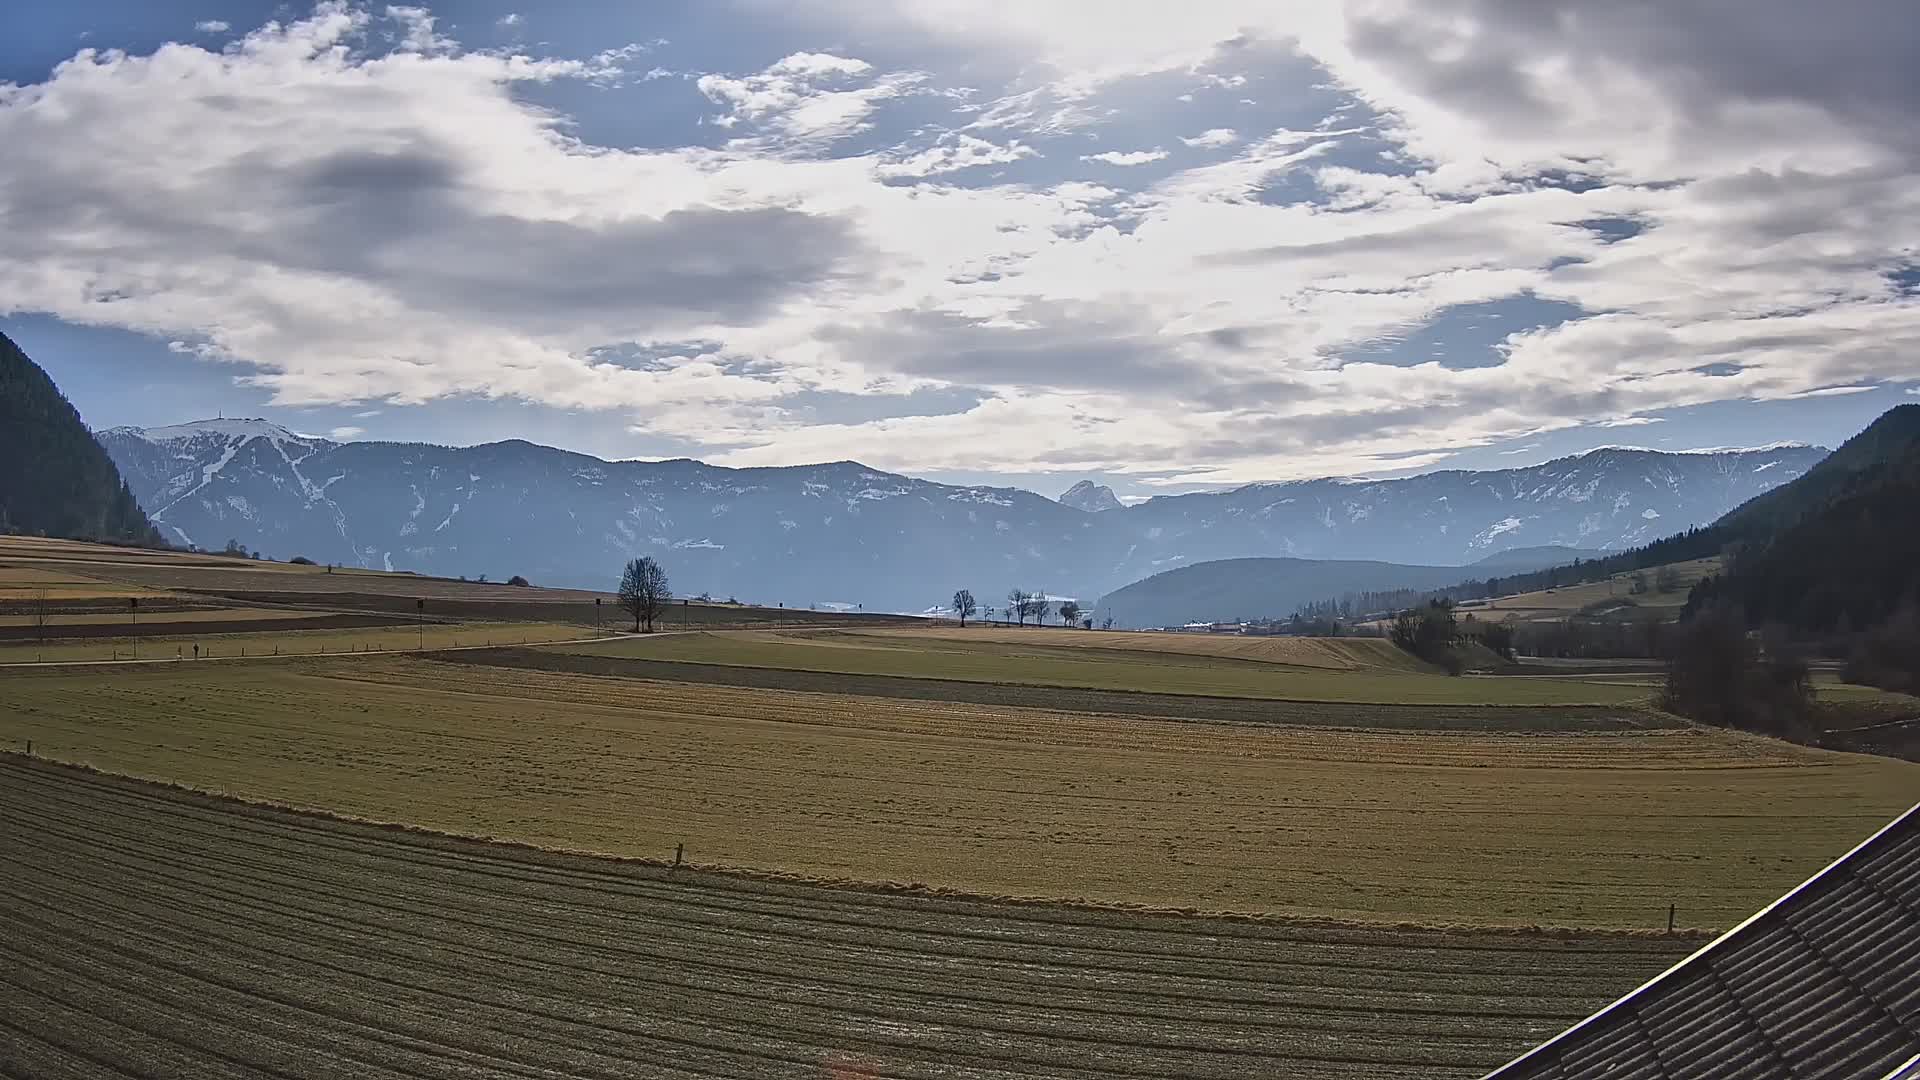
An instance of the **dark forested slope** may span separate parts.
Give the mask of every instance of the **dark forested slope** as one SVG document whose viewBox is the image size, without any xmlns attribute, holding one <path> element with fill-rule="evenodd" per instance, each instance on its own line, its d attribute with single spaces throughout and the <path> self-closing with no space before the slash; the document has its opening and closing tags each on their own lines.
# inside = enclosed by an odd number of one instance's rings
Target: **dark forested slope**
<svg viewBox="0 0 1920 1080">
<path fill-rule="evenodd" d="M 140 543 L 158 543 L 158 536 L 108 456 L 49 377 L 7 337 L 0 334 L 0 531 Z"/>
</svg>

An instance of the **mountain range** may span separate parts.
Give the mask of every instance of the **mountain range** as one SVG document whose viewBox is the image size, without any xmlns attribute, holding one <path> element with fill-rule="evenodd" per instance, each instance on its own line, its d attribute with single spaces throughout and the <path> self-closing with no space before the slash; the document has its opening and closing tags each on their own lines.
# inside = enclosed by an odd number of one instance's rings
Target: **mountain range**
<svg viewBox="0 0 1920 1080">
<path fill-rule="evenodd" d="M 1158 497 L 1131 506 L 1113 505 L 1088 483 L 1070 505 L 1015 488 L 946 485 L 843 462 L 737 470 L 690 461 L 610 461 L 515 440 L 468 447 L 326 440 L 260 420 L 222 419 L 166 427 L 110 429 L 98 437 L 167 541 L 217 549 L 230 540 L 273 556 L 455 576 L 523 574 L 538 584 L 608 588 L 629 556 L 654 555 L 666 564 L 676 591 L 798 605 L 845 603 L 886 610 L 922 610 L 963 585 L 990 603 L 1014 586 L 1091 598 L 1163 570 L 1210 560 L 1262 556 L 1464 566 L 1509 549 L 1549 546 L 1616 551 L 1714 519 L 1750 498 L 1807 471 L 1826 451 L 1801 445 L 1684 454 L 1612 447 L 1525 468 L 1478 472 L 1453 470 L 1389 480 L 1318 479 Z"/>
</svg>

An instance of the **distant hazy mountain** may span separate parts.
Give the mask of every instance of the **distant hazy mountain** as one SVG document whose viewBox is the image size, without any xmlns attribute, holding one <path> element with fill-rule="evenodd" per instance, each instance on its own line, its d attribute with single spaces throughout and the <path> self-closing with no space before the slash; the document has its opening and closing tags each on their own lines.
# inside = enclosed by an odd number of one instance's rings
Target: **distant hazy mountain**
<svg viewBox="0 0 1920 1080">
<path fill-rule="evenodd" d="M 1091 513 L 1124 508 L 1122 504 L 1110 487 L 1096 484 L 1089 480 L 1082 480 L 1071 487 L 1059 497 L 1058 501 L 1065 506 Z"/>
<path fill-rule="evenodd" d="M 1175 626 L 1195 622 L 1285 617 L 1307 603 L 1350 592 L 1397 588 L 1432 589 L 1454 584 L 1463 578 L 1462 566 L 1414 566 L 1375 561 L 1245 558 L 1211 561 L 1167 571 L 1130 584 L 1099 599 L 1096 609 L 1102 618 L 1111 615 L 1123 627 Z"/>
<path fill-rule="evenodd" d="M 1513 549 L 1488 556 L 1473 563 L 1470 568 L 1479 576 L 1501 576 L 1535 571 L 1601 557 L 1607 553 L 1594 549 L 1585 549 L 1549 545 L 1538 547 Z"/>
<path fill-rule="evenodd" d="M 158 536 L 106 453 L 46 373 L 7 337 L 0 334 L 0 531 L 66 537 L 154 543 Z"/>
<path fill-rule="evenodd" d="M 101 440 L 168 539 L 217 549 L 230 539 L 272 555 L 454 575 L 526 576 L 540 584 L 610 587 L 624 558 L 651 553 L 666 562 L 677 591 L 792 604 L 852 602 L 889 610 L 921 610 L 965 586 L 989 604 L 1013 586 L 1091 598 L 1158 571 L 1212 559 L 1275 555 L 1461 566 L 1507 550 L 1550 545 L 1615 551 L 1705 521 L 1803 471 L 1824 453 L 1806 446 L 1695 455 L 1609 449 L 1526 469 L 1440 473 L 1388 481 L 1312 480 L 1168 497 L 1092 513 L 1018 489 L 950 486 L 877 471 L 852 462 L 739 471 L 689 461 L 613 462 L 517 441 L 462 448 L 390 443 L 333 443 L 252 419 L 102 432 Z"/>
</svg>

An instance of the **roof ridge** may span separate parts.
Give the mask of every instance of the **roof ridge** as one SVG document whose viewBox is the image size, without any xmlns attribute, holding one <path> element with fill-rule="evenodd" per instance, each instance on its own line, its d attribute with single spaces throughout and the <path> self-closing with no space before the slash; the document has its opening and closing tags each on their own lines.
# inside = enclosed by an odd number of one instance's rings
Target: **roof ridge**
<svg viewBox="0 0 1920 1080">
<path fill-rule="evenodd" d="M 1829 879 L 1856 860 L 1910 830 L 1920 834 L 1920 803 L 1915 804 L 1788 892 L 1641 985 L 1552 1038 L 1486 1074 L 1486 1080 L 1523 1075 L 1515 1071 L 1544 1061 L 1548 1055 L 1572 1043 L 1576 1037 L 1619 1015 L 1639 1016 L 1636 1002 L 1651 991 L 1681 977 L 1690 965 L 1700 964 L 1717 979 L 1720 973 L 1710 963 L 1717 951 L 1725 951 L 1731 943 L 1757 932 L 1753 929 Z M 1866 878 L 1849 874 L 1850 880 L 1868 882 Z M 1903 911 L 1908 910 L 1904 903 L 1898 905 Z"/>
</svg>

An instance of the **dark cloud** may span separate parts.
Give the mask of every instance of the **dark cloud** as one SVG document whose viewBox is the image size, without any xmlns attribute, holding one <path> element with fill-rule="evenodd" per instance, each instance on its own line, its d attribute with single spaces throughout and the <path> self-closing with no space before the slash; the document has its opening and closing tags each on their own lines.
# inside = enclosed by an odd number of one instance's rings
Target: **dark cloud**
<svg viewBox="0 0 1920 1080">
<path fill-rule="evenodd" d="M 852 359 L 879 369 L 976 385 L 1006 385 L 1063 390 L 1136 391 L 1173 391 L 1204 376 L 1172 354 L 1173 341 L 1159 342 L 1152 328 L 1123 317 L 1109 308 L 1037 302 L 1024 305 L 1014 316 L 1024 326 L 1000 327 L 944 312 L 922 310 L 894 314 L 881 326 L 825 334 Z"/>
<path fill-rule="evenodd" d="M 654 312 L 684 321 L 751 322 L 784 298 L 847 275 L 857 244 L 848 222 L 783 208 L 675 210 L 659 218 L 586 224 L 481 213 L 462 192 L 461 171 L 447 155 L 423 149 L 404 153 L 342 152 L 311 164 L 276 187 L 289 226 L 270 241 L 278 248 L 274 262 L 378 281 L 422 305 L 445 309 L 474 304 L 527 328 L 559 328 L 585 320 L 612 325 L 644 324 Z"/>
<path fill-rule="evenodd" d="M 1569 58 L 1575 66 L 1570 79 L 1589 67 L 1614 64 L 1642 73 L 1662 86 L 1670 103 L 1703 131 L 1724 123 L 1731 104 L 1794 104 L 1818 108 L 1872 142 L 1920 152 L 1920 128 L 1911 121 L 1920 104 L 1920 19 L 1912 0 L 1617 0 L 1421 0 L 1419 19 L 1356 16 L 1350 20 L 1349 44 L 1361 58 L 1390 67 L 1422 96 L 1475 116 L 1492 127 L 1550 132 L 1563 116 L 1526 71 L 1545 56 Z M 1434 25 L 1474 25 L 1471 36 L 1449 41 L 1446 51 L 1435 49 Z"/>
</svg>

